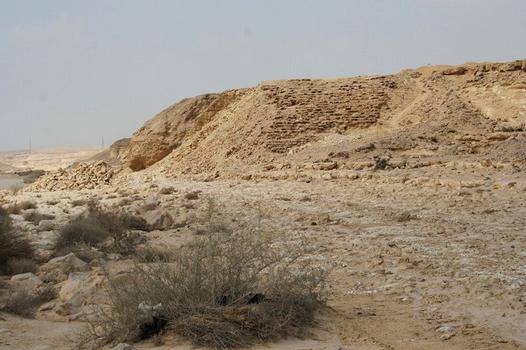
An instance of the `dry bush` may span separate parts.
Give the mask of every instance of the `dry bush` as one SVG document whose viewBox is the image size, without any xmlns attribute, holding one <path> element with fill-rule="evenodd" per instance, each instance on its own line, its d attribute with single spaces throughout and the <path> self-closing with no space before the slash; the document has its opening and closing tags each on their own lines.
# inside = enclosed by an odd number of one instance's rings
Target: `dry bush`
<svg viewBox="0 0 526 350">
<path fill-rule="evenodd" d="M 192 191 L 194 192 L 189 192 L 184 195 L 184 198 L 188 200 L 195 200 L 199 199 L 199 195 L 201 191 Z"/>
<path fill-rule="evenodd" d="M 374 170 L 385 170 L 389 165 L 389 160 L 388 158 L 378 157 L 374 157 L 375 164 L 374 166 Z"/>
<path fill-rule="evenodd" d="M 36 203 L 29 201 L 22 201 L 24 202 L 16 203 L 8 207 L 7 210 L 9 214 L 20 214 L 22 211 L 32 209 L 36 209 L 37 207 Z"/>
<path fill-rule="evenodd" d="M 175 188 L 173 187 L 163 187 L 159 192 L 159 194 L 163 195 L 167 195 L 172 194 L 175 192 Z"/>
<path fill-rule="evenodd" d="M 40 213 L 37 211 L 32 211 L 23 214 L 24 219 L 29 222 L 34 223 L 32 224 L 37 225 L 43 220 L 51 220 L 55 219 L 55 215 L 45 214 Z"/>
<path fill-rule="evenodd" d="M 135 252 L 135 260 L 138 262 L 143 263 L 170 262 L 174 260 L 175 256 L 173 251 L 166 248 L 162 248 L 147 246 L 139 248 Z"/>
<path fill-rule="evenodd" d="M 418 216 L 415 215 L 408 211 L 405 211 L 403 212 L 397 216 L 396 215 L 396 220 L 399 222 L 406 222 L 418 219 Z"/>
<path fill-rule="evenodd" d="M 143 217 L 126 213 L 122 213 L 124 214 L 120 214 L 120 218 L 127 229 L 143 231 L 150 231 L 151 229 L 150 225 L 147 222 Z"/>
<path fill-rule="evenodd" d="M 8 262 L 15 259 L 31 259 L 34 255 L 34 250 L 30 242 L 25 238 L 19 235 L 14 232 L 8 212 L 4 209 L 0 207 L 0 273 L 9 273 L 9 266 Z"/>
<path fill-rule="evenodd" d="M 304 335 L 307 328 L 314 325 L 316 311 L 324 302 L 325 270 L 314 263 L 305 240 L 290 243 L 278 242 L 258 232 L 233 233 L 229 232 L 196 237 L 192 243 L 175 251 L 173 263 L 162 263 L 138 264 L 130 274 L 116 278 L 108 277 L 108 295 L 110 302 L 107 308 L 100 308 L 95 316 L 89 317 L 89 326 L 81 346 L 99 346 L 111 342 L 134 341 L 153 337 L 163 331 L 172 331 L 190 340 L 194 345 L 225 349 L 252 345 L 257 342 L 272 340 L 282 337 Z"/>
<path fill-rule="evenodd" d="M 135 238 L 129 231 L 147 229 L 148 226 L 144 219 L 128 214 L 123 214 L 111 211 L 105 211 L 95 206 L 89 206 L 87 212 L 73 219 L 64 226 L 60 232 L 55 244 L 55 250 L 58 252 L 63 252 L 67 249 L 81 245 L 101 248 L 109 252 L 128 253 L 132 252 Z M 112 242 L 109 246 L 105 244 L 109 239 Z"/>
<path fill-rule="evenodd" d="M 37 296 L 25 290 L 15 291 L 17 292 L 10 291 L 8 296 L 6 300 L 4 301 L 4 305 L 0 307 L 0 310 L 4 312 L 17 315 L 23 317 L 32 317 L 36 309 L 42 304 Z"/>
<path fill-rule="evenodd" d="M 35 273 L 37 270 L 37 266 L 36 262 L 32 259 L 24 258 L 16 258 L 8 260 L 7 265 L 7 270 L 9 273 L 14 275 L 19 274 L 31 272 L 31 273 Z"/>
<path fill-rule="evenodd" d="M 28 318 L 33 317 L 37 309 L 43 304 L 56 298 L 56 292 L 52 286 L 44 286 L 33 293 L 26 290 L 15 290 L 17 291 L 10 290 L 8 295 L 2 306 L 0 306 L 0 311 Z"/>
<path fill-rule="evenodd" d="M 50 200 L 46 201 L 46 204 L 51 205 L 49 206 L 54 206 L 58 204 L 59 202 L 60 204 L 60 201 L 55 199 Z"/>
</svg>

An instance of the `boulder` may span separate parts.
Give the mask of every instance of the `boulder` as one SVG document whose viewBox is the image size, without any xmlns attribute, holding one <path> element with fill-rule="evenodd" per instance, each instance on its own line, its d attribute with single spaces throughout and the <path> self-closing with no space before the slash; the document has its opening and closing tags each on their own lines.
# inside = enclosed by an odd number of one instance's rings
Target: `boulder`
<svg viewBox="0 0 526 350">
<path fill-rule="evenodd" d="M 13 285 L 19 288 L 31 291 L 35 290 L 43 284 L 42 280 L 38 277 L 32 273 L 25 273 L 21 274 L 18 274 L 11 277 L 11 281 Z"/>
<path fill-rule="evenodd" d="M 89 267 L 87 263 L 77 257 L 73 252 L 69 254 L 61 257 L 57 257 L 52 259 L 45 264 L 41 266 L 40 271 L 45 272 L 59 272 L 67 274 L 71 272 L 88 271 Z"/>
<path fill-rule="evenodd" d="M 102 284 L 105 278 L 96 271 L 90 272 L 74 272 L 70 273 L 67 280 L 63 282 L 58 295 L 57 305 L 55 307 L 55 312 L 60 315 L 67 316 L 77 314 L 82 311 L 83 306 L 101 303 L 104 302 Z"/>
<path fill-rule="evenodd" d="M 152 230 L 166 230 L 172 228 L 174 224 L 174 220 L 172 216 L 168 213 L 162 210 L 158 209 L 159 210 L 153 210 L 148 212 L 144 214 L 144 218 Z"/>
</svg>

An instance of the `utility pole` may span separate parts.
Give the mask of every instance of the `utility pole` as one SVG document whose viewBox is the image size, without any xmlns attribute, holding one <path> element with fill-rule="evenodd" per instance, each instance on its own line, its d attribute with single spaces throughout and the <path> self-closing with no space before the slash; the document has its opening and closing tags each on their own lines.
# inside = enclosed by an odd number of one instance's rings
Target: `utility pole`
<svg viewBox="0 0 526 350">
<path fill-rule="evenodd" d="M 29 137 L 29 152 L 31 155 L 32 151 L 32 140 L 30 135 Z"/>
<path fill-rule="evenodd" d="M 104 149 L 105 147 L 104 136 L 102 136 L 101 139 L 101 148 Z"/>
</svg>

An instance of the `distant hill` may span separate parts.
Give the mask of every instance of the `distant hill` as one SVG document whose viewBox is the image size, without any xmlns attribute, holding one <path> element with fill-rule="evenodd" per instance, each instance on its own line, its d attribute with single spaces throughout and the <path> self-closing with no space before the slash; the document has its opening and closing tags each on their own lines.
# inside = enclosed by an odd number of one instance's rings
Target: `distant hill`
<svg viewBox="0 0 526 350">
<path fill-rule="evenodd" d="M 41 150 L 30 152 L 26 151 L 8 152 L 0 152 L 0 166 L 10 167 L 17 170 L 34 170 L 36 169 L 49 171 L 67 167 L 79 161 L 82 161 L 91 157 L 102 150 L 99 148 L 72 148 L 68 149 Z"/>
</svg>

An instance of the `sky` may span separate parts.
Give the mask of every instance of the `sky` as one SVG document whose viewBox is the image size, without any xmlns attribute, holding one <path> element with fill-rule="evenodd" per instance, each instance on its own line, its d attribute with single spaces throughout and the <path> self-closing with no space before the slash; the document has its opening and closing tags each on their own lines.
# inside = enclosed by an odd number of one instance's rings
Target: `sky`
<svg viewBox="0 0 526 350">
<path fill-rule="evenodd" d="M 295 78 L 328 78 L 391 73 L 428 64 L 456 64 L 475 61 L 507 61 L 526 58 L 526 0 L 520 0 L 185 0 L 0 0 L 0 151 L 28 149 L 30 138 L 34 149 L 45 149 L 69 146 L 100 146 L 103 137 L 107 145 L 118 139 L 129 136 L 147 120 L 166 107 L 186 97 L 233 88 L 253 86 L 264 80 Z"/>
</svg>

